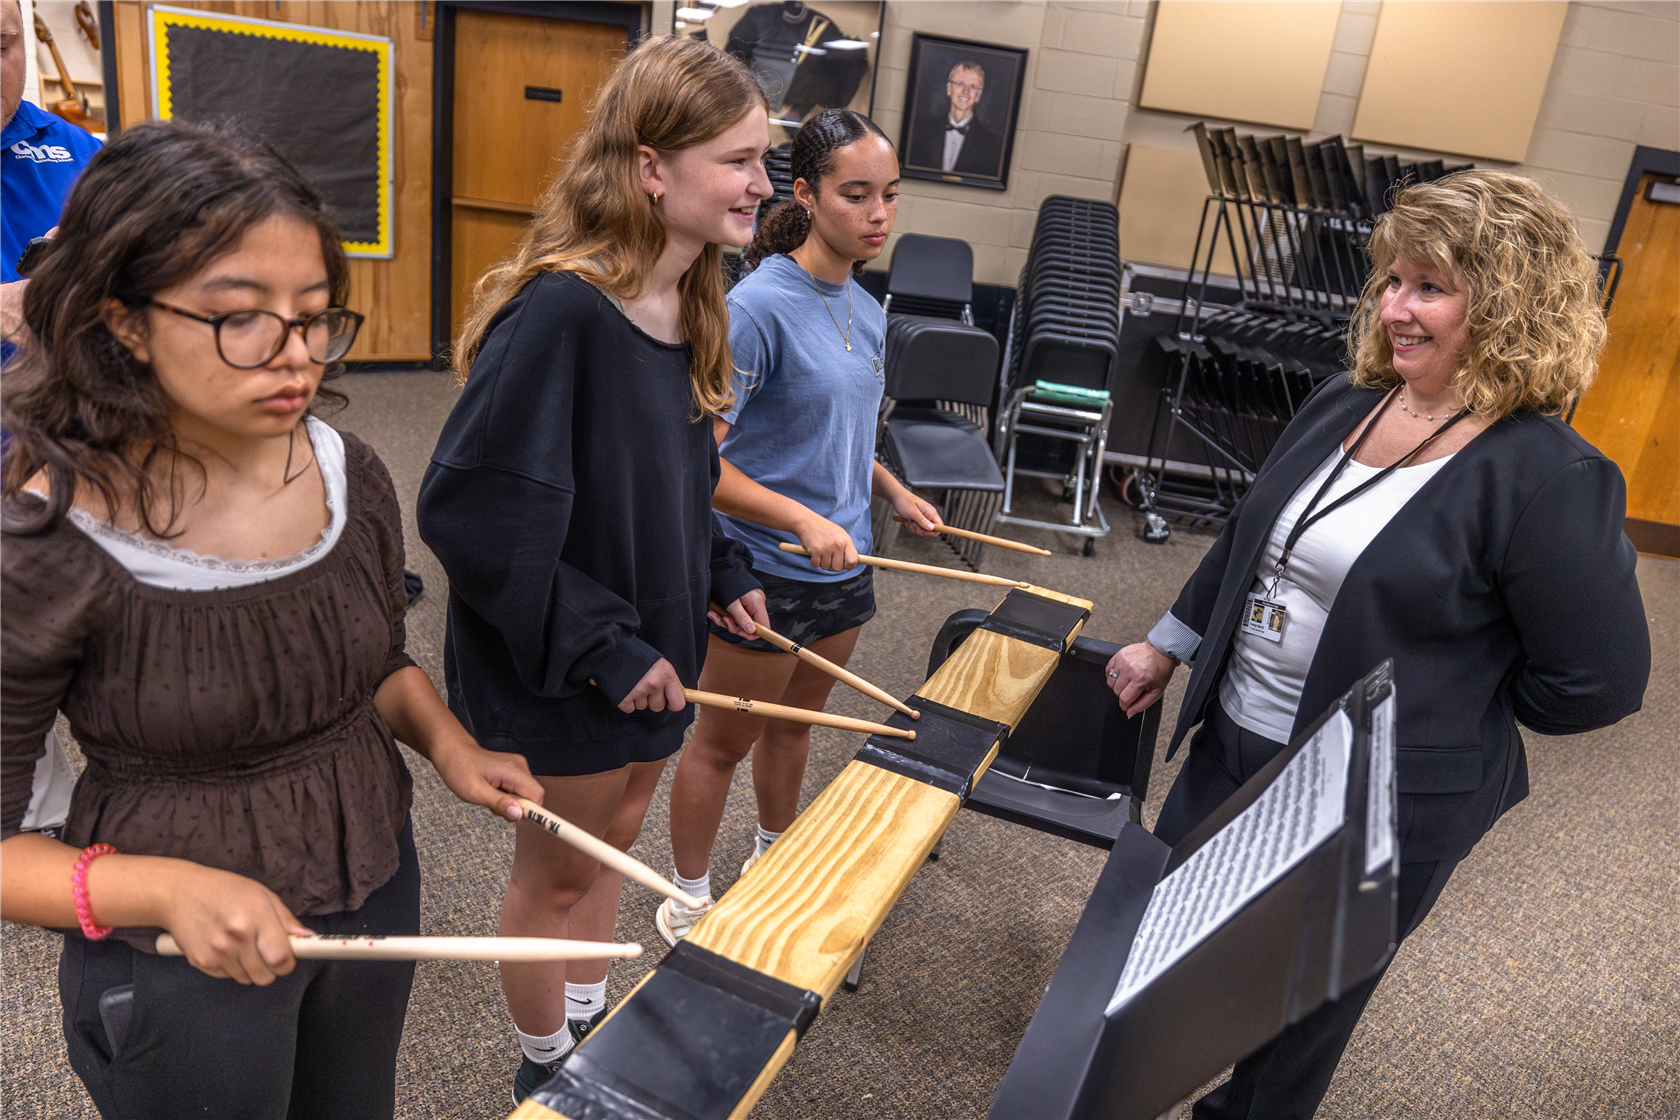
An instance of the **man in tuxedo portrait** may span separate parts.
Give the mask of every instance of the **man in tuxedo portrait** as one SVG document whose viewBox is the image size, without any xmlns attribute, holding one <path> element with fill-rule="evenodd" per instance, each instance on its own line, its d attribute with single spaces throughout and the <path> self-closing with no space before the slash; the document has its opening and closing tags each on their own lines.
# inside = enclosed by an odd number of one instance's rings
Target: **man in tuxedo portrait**
<svg viewBox="0 0 1680 1120">
<path fill-rule="evenodd" d="M 985 92 L 986 74 L 979 61 L 964 59 L 953 65 L 946 82 L 946 111 L 942 118 L 931 113 L 916 126 L 908 161 L 911 166 L 950 174 L 983 176 L 993 178 L 1000 177 L 1003 146 L 1003 134 L 988 128 L 974 113 Z"/>
</svg>

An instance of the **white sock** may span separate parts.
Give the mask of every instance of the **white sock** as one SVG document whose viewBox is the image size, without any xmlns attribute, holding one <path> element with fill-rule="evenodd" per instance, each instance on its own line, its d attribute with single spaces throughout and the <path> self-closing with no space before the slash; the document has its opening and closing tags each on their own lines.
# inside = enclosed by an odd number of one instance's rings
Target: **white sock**
<svg viewBox="0 0 1680 1120">
<path fill-rule="evenodd" d="M 601 982 L 590 984 L 579 984 L 567 982 L 565 986 L 566 1012 L 568 1019 L 587 1020 L 606 1008 L 604 997 L 606 982 L 604 978 Z"/>
<path fill-rule="evenodd" d="M 781 832 L 772 832 L 759 825 L 757 829 L 756 844 L 756 856 L 762 857 L 774 841 L 780 837 Z"/>
<path fill-rule="evenodd" d="M 566 1055 L 574 1045 L 574 1041 L 568 1028 L 563 1025 L 556 1033 L 543 1037 L 532 1036 L 516 1029 L 521 1048 L 526 1057 L 539 1064 L 548 1065 L 558 1061 Z"/>
<path fill-rule="evenodd" d="M 694 898 L 704 899 L 710 896 L 709 869 L 696 879 L 691 880 L 683 878 L 679 873 L 673 871 L 673 880 L 678 889 Z"/>
</svg>

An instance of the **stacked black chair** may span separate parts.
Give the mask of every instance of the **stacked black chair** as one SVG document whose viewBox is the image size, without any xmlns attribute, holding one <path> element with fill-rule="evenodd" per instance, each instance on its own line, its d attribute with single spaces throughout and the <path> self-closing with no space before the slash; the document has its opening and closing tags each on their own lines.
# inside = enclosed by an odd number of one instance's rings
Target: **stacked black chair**
<svg viewBox="0 0 1680 1120">
<path fill-rule="evenodd" d="M 1109 528 L 1098 503 L 1098 483 L 1110 411 L 1109 388 L 1118 360 L 1120 272 L 1117 211 L 1111 203 L 1053 195 L 1041 204 L 1029 257 L 1021 275 L 1007 349 L 1000 420 L 995 447 L 1007 471 L 1004 504 L 998 520 L 1083 535 L 1086 555 Z M 1013 514 L 1015 476 L 1020 474 L 1060 478 L 1075 509 L 1069 523 L 1026 520 Z"/>
<path fill-rule="evenodd" d="M 769 150 L 765 157 L 765 167 L 773 192 L 772 198 L 766 201 L 760 208 L 760 217 L 782 201 L 790 201 L 794 199 L 793 188 L 795 180 L 792 170 L 791 149 L 791 141 Z"/>
<path fill-rule="evenodd" d="M 890 318 L 885 361 L 885 398 L 876 455 L 901 482 L 941 505 L 946 523 L 987 532 L 1004 482 L 981 422 L 973 418 L 990 406 L 999 350 L 995 337 L 985 330 L 955 320 L 926 316 L 898 315 Z M 984 547 L 982 543 L 947 537 L 946 542 L 976 570 Z M 877 528 L 877 540 L 891 537 L 887 522 Z"/>
<path fill-rule="evenodd" d="M 971 322 L 973 252 L 965 241 L 904 233 L 895 244 L 884 303 L 888 321 L 885 361 L 885 397 L 876 456 L 904 483 L 940 505 L 945 523 L 979 532 L 990 532 L 1001 499 L 1002 481 L 986 437 L 998 362 L 996 338 Z M 878 503 L 873 527 L 878 549 L 885 554 L 896 537 L 897 526 L 883 503 Z M 977 569 L 985 546 L 978 542 L 946 536 L 945 541 L 965 563 Z"/>
<path fill-rule="evenodd" d="M 903 233 L 896 242 L 890 266 L 884 309 L 888 314 L 907 314 L 957 319 L 972 326 L 972 288 L 973 256 L 971 247 L 963 240 Z"/>
</svg>

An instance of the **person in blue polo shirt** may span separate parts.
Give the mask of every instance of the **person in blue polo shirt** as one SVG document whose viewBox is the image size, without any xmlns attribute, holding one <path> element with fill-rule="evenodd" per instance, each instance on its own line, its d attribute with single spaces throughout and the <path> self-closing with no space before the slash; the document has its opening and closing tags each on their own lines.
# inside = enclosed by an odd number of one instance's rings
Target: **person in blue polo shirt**
<svg viewBox="0 0 1680 1120">
<path fill-rule="evenodd" d="M 0 331 L 5 341 L 0 347 L 0 362 L 9 357 L 19 339 L 22 295 L 27 282 L 21 278 L 15 266 L 31 240 L 47 234 L 56 225 L 65 199 L 84 166 L 102 144 L 89 133 L 23 100 L 27 48 L 19 0 L 0 0 L 0 101 L 4 122 L 0 146 L 0 282 Z"/>
<path fill-rule="evenodd" d="M 53 230 L 73 183 L 101 143 L 86 131 L 23 101 L 28 56 L 19 0 L 0 0 L 0 115 L 3 119 L 0 165 L 0 297 L 0 368 L 9 361 L 22 335 L 22 294 L 28 283 L 16 270 L 17 261 L 31 240 Z M 48 731 L 48 751 L 39 759 L 34 778 L 34 792 L 22 827 L 54 834 L 65 819 L 76 775 L 54 733 Z"/>
</svg>

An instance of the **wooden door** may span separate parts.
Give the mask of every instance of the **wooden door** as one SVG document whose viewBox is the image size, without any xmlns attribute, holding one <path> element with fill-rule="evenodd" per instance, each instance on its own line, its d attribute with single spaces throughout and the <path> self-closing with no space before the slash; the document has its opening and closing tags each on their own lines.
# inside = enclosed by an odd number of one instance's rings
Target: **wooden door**
<svg viewBox="0 0 1680 1120">
<path fill-rule="evenodd" d="M 594 95 L 626 50 L 626 30 L 620 26 L 462 9 L 455 16 L 452 197 L 451 338 L 471 303 L 473 288 L 484 272 L 510 252 L 530 220 L 536 198 L 559 168 L 567 147 L 583 127 Z"/>
<path fill-rule="evenodd" d="M 1609 337 L 1596 379 L 1582 399 L 1572 422 L 1580 434 L 1620 466 L 1628 483 L 1628 534 L 1642 551 L 1680 557 L 1680 205 L 1650 201 L 1646 196 L 1651 181 L 1670 181 L 1668 177 L 1643 175 L 1617 250 L 1626 265 L 1609 317 Z"/>
</svg>

